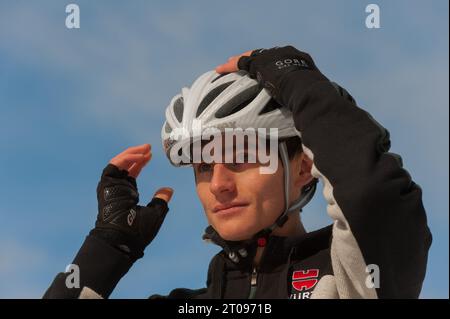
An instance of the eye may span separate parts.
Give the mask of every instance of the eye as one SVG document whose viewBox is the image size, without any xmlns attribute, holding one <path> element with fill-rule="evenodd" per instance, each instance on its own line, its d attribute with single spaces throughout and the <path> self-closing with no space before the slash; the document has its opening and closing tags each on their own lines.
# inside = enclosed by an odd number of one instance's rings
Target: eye
<svg viewBox="0 0 450 319">
<path fill-rule="evenodd" d="M 234 163 L 228 163 L 224 164 L 228 167 L 229 170 L 237 172 L 240 171 L 245 170 L 247 166 L 248 167 L 247 163 L 243 162 L 245 163 L 232 162 Z"/>
<path fill-rule="evenodd" d="M 204 163 L 202 163 L 197 166 L 197 172 L 200 173 L 208 172 L 212 170 L 212 164 Z"/>
<path fill-rule="evenodd" d="M 234 161 L 239 164 L 244 163 L 256 163 L 256 155 L 252 152 L 245 151 L 243 152 L 239 152 L 235 154 Z"/>
</svg>

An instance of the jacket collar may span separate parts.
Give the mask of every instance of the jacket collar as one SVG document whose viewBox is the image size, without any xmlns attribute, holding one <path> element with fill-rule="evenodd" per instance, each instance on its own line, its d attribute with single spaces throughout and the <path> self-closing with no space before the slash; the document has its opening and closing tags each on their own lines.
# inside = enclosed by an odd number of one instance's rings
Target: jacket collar
<svg viewBox="0 0 450 319">
<path fill-rule="evenodd" d="M 291 254 L 298 258 L 303 259 L 315 253 L 320 250 L 327 248 L 331 239 L 332 224 L 321 229 L 311 232 L 295 236 L 287 237 L 272 235 L 266 237 L 266 245 L 258 269 L 259 272 L 272 272 L 283 268 L 290 258 Z M 223 249 L 219 254 L 223 259 L 227 270 L 238 270 L 247 272 L 253 270 L 253 261 L 258 246 L 256 238 L 245 241 L 224 241 L 210 225 L 205 232 L 213 230 L 214 236 L 208 239 Z M 238 256 L 239 262 L 234 261 L 229 257 L 229 253 L 234 251 Z M 244 249 L 247 253 L 245 257 L 239 254 L 240 249 Z M 309 244 L 314 241 L 314 245 Z"/>
</svg>

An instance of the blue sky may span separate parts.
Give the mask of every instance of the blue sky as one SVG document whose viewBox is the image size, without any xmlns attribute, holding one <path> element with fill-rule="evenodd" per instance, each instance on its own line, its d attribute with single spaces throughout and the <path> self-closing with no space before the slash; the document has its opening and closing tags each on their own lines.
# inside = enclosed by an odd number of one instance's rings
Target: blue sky
<svg viewBox="0 0 450 319">
<path fill-rule="evenodd" d="M 41 296 L 53 279 L 71 260 L 94 223 L 97 208 L 95 189 L 102 169 L 111 157 L 131 145 L 149 143 L 153 144 L 153 160 L 140 175 L 138 183 L 142 201 L 148 201 L 157 187 L 170 186 L 175 189 L 170 211 L 158 236 L 114 291 L 112 298 L 143 298 L 155 293 L 165 294 L 175 287 L 199 288 L 204 286 L 208 262 L 218 248 L 202 242 L 201 235 L 206 225 L 201 207 L 196 197 L 191 169 L 172 168 L 163 156 L 160 139 L 160 129 L 164 119 L 164 111 L 172 96 L 202 73 L 225 61 L 227 57 L 250 49 L 290 44 L 310 53 L 323 73 L 349 90 L 362 108 L 368 111 L 392 133 L 392 152 L 401 154 L 405 166 L 423 190 L 423 199 L 434 240 L 430 251 L 428 269 L 421 298 L 448 298 L 449 129 L 448 56 L 448 1 L 327 1 L 191 1 L 72 1 L 81 7 L 81 28 L 73 31 L 65 28 L 65 7 L 70 1 L 39 1 L 0 0 L 0 180 L 0 298 L 35 298 Z M 303 221 L 309 231 L 330 224 L 323 197 L 317 196 L 303 212 Z M 365 6 L 370 3 L 379 4 L 381 12 L 381 29 L 365 28 Z"/>
</svg>

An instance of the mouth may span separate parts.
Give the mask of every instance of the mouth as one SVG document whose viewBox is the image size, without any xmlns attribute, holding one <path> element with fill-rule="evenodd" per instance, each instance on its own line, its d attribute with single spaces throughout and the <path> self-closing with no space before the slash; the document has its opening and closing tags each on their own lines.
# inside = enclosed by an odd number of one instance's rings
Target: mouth
<svg viewBox="0 0 450 319">
<path fill-rule="evenodd" d="M 225 204 L 216 205 L 213 209 L 213 213 L 219 215 L 232 215 L 241 213 L 248 205 L 248 203 L 238 202 L 235 203 Z"/>
</svg>

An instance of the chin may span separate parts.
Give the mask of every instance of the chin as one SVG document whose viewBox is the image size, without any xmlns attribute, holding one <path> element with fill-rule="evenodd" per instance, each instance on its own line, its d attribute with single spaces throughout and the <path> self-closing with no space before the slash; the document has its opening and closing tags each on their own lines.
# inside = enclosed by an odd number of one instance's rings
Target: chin
<svg viewBox="0 0 450 319">
<path fill-rule="evenodd" d="M 216 228 L 219 234 L 224 240 L 231 241 L 238 241 L 250 239 L 256 232 L 257 231 L 253 232 L 252 231 L 246 228 L 247 229 L 241 229 L 234 227 L 220 227 Z"/>
<path fill-rule="evenodd" d="M 220 236 L 227 241 L 237 241 L 246 240 L 250 238 L 252 236 L 247 236 L 240 234 L 225 234 Z"/>
<path fill-rule="evenodd" d="M 259 231 L 258 227 L 258 219 L 256 215 L 251 211 L 246 210 L 243 214 L 238 214 L 237 216 L 221 217 L 217 216 L 214 214 L 209 215 L 208 221 L 214 228 L 219 234 L 222 239 L 229 241 L 240 241 L 249 239 Z"/>
</svg>

